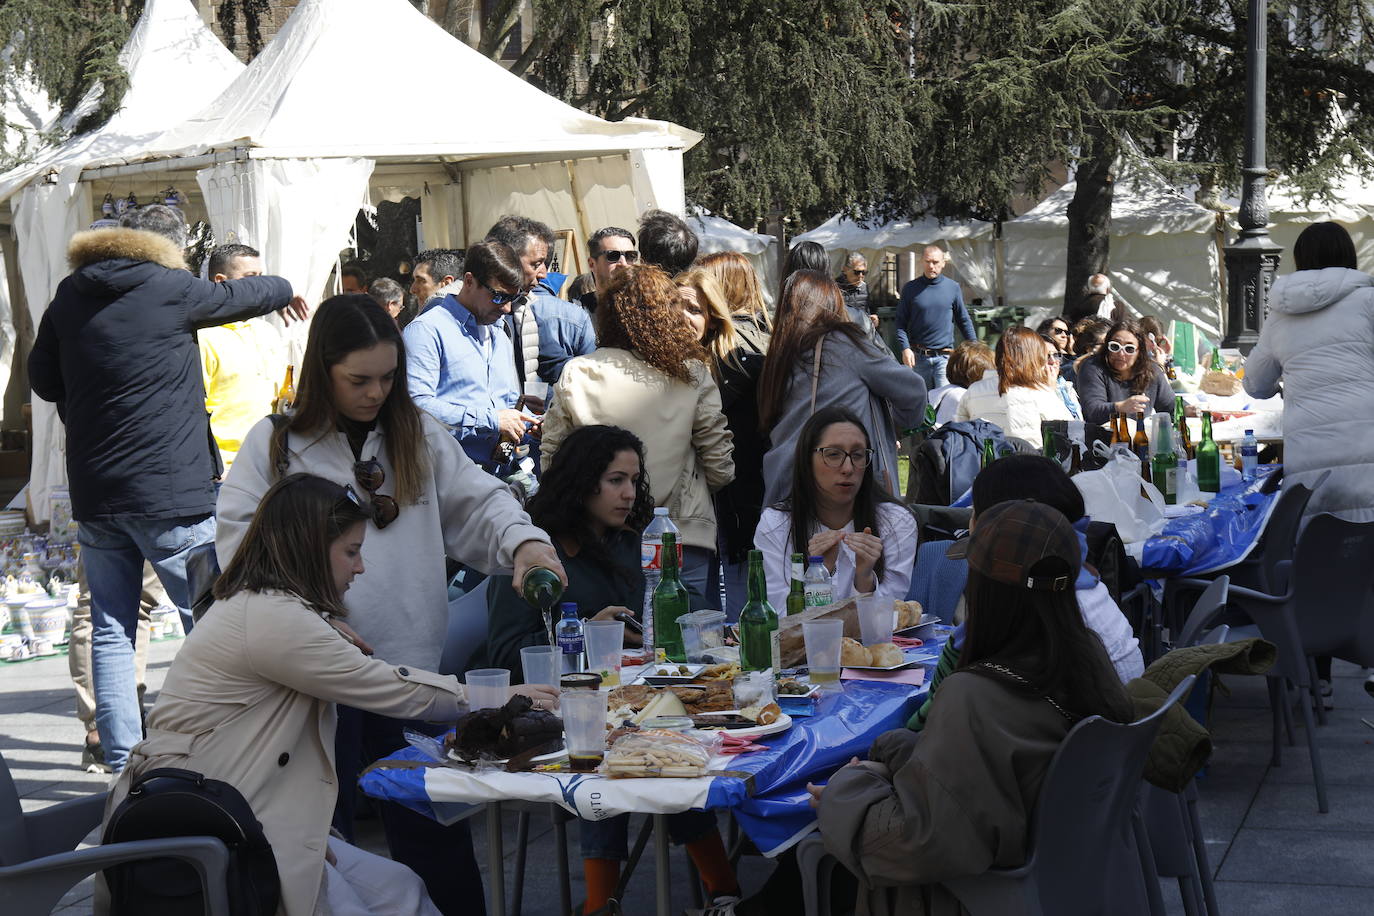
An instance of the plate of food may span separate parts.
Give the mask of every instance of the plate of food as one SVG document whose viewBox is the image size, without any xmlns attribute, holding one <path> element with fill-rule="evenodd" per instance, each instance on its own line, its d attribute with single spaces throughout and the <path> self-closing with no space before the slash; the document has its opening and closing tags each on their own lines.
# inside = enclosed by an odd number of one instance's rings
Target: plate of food
<svg viewBox="0 0 1374 916">
<path fill-rule="evenodd" d="M 894 630 L 894 635 L 913 637 L 917 635 L 917 631 L 922 628 L 941 623 L 943 619 L 937 615 L 929 614 L 923 614 L 917 623 L 902 627 Z"/>
<path fill-rule="evenodd" d="M 515 695 L 502 708 L 484 709 L 466 714 L 455 723 L 455 731 L 444 738 L 443 749 L 448 759 L 470 764 L 482 761 L 500 765 L 515 757 L 535 751 L 540 752 L 533 761 L 542 762 L 555 759 L 566 754 L 563 744 L 563 724 L 561 719 L 551 712 L 534 708 L 530 699 L 523 695 Z"/>
<path fill-rule="evenodd" d="M 646 666 L 634 683 L 641 683 L 657 686 L 668 686 L 676 684 L 688 684 L 700 675 L 708 666 L 704 664 L 688 663 L 687 664 L 670 663 L 656 663 Z"/>
<path fill-rule="evenodd" d="M 693 727 L 700 731 L 721 731 L 735 737 L 762 737 L 776 734 L 786 731 L 792 725 L 792 718 L 787 714 L 780 711 L 775 704 L 770 704 L 759 710 L 729 710 L 718 713 L 692 716 Z"/>
<path fill-rule="evenodd" d="M 841 650 L 841 667 L 858 670 L 889 671 L 897 670 L 917 663 L 918 659 L 906 656 L 900 648 L 889 642 L 866 647 L 856 640 L 846 636 L 842 641 Z"/>
<path fill-rule="evenodd" d="M 666 716 L 689 716 L 735 709 L 737 705 L 732 684 L 727 682 L 709 682 L 704 684 L 678 684 L 662 687 L 636 683 L 610 690 L 608 702 L 608 719 L 614 726 L 628 720 L 638 725 L 651 718 Z"/>
<path fill-rule="evenodd" d="M 807 698 L 817 695 L 820 691 L 820 685 L 810 683 L 795 677 L 782 677 L 777 680 L 775 688 L 776 693 L 779 698 Z"/>
</svg>

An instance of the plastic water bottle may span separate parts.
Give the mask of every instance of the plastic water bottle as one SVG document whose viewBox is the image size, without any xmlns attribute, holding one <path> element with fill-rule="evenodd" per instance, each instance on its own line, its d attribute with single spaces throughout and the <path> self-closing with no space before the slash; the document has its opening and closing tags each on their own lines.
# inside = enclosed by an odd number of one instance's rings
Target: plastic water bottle
<svg viewBox="0 0 1374 916">
<path fill-rule="evenodd" d="M 680 534 L 678 528 L 672 521 L 667 507 L 655 507 L 653 518 L 642 534 L 641 543 L 641 567 L 645 581 L 645 588 L 642 619 L 644 630 L 642 635 L 645 656 L 652 660 L 654 653 L 652 601 L 654 592 L 661 578 L 662 564 L 662 537 L 664 533 Z M 681 568 L 681 552 L 679 547 L 678 552 L 679 568 Z"/>
<path fill-rule="evenodd" d="M 1247 429 L 1240 445 L 1242 479 L 1246 482 L 1251 482 L 1255 480 L 1257 475 L 1258 455 L 1258 442 L 1252 430 Z"/>
<path fill-rule="evenodd" d="M 833 603 L 833 592 L 830 574 L 824 565 L 822 556 L 813 556 L 809 558 L 803 586 L 806 607 L 824 606 Z"/>
<path fill-rule="evenodd" d="M 578 616 L 576 603 L 567 602 L 561 605 L 562 617 L 555 629 L 555 637 L 561 652 L 561 673 L 578 672 L 584 670 L 583 659 L 584 648 L 583 625 Z"/>
</svg>

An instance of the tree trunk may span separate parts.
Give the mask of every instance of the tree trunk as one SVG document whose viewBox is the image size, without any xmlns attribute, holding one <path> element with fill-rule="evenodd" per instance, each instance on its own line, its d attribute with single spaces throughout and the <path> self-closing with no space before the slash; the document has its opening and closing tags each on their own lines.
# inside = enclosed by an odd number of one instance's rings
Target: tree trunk
<svg viewBox="0 0 1374 916">
<path fill-rule="evenodd" d="M 1118 150 L 1117 145 L 1103 131 L 1095 141 L 1096 153 L 1080 164 L 1077 172 L 1075 193 L 1067 211 L 1069 223 L 1067 248 L 1066 281 L 1063 312 L 1068 314 L 1081 299 L 1089 277 L 1097 273 L 1106 273 L 1109 257 L 1113 182 L 1112 167 Z"/>
</svg>

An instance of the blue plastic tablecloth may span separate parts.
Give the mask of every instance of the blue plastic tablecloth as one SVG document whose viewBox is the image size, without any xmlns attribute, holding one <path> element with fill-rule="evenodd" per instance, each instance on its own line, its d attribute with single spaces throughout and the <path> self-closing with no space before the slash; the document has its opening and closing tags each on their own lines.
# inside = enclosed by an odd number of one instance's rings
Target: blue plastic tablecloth
<svg viewBox="0 0 1374 916">
<path fill-rule="evenodd" d="M 1149 576 L 1182 577 L 1210 572 L 1230 566 L 1244 559 L 1256 545 L 1277 499 L 1277 493 L 1260 492 L 1268 477 L 1279 469 L 1278 465 L 1259 466 L 1256 481 L 1226 487 L 1215 496 L 1203 512 L 1169 520 L 1162 531 L 1145 541 L 1141 565 Z"/>
<path fill-rule="evenodd" d="M 864 757 L 877 734 L 903 725 L 925 697 L 925 689 L 909 685 L 866 681 L 847 681 L 841 692 L 821 699 L 813 717 L 796 717 L 792 727 L 780 735 L 758 739 L 768 750 L 740 755 L 731 762 L 730 768 L 754 774 L 754 792 L 750 796 L 742 779 L 719 777 L 713 779 L 708 792 L 706 808 L 731 808 L 744 831 L 765 855 L 779 853 L 810 829 L 815 819 L 804 788 L 808 781 L 823 782 L 853 756 Z M 438 817 L 425 791 L 424 770 L 376 769 L 363 776 L 359 783 L 368 796 L 395 801 L 429 817 Z M 387 759 L 425 760 L 421 751 L 408 747 Z"/>
</svg>

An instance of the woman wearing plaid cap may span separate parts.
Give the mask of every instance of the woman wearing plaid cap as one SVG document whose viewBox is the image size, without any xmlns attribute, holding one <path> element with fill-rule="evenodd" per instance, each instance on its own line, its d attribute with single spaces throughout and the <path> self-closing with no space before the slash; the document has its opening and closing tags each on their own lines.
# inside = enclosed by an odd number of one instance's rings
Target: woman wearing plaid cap
<svg viewBox="0 0 1374 916">
<path fill-rule="evenodd" d="M 1052 756 L 1073 725 L 1092 714 L 1123 723 L 1133 719 L 1130 703 L 1098 638 L 1085 626 L 1075 602 L 1073 585 L 1082 561 L 1077 538 L 1067 519 L 1055 509 L 1029 500 L 1000 503 L 981 516 L 968 541 L 967 640 L 957 669 L 941 682 L 940 695 L 922 734 L 899 728 L 876 739 L 866 762 L 854 761 L 836 773 L 825 788 L 811 787 L 826 848 L 860 879 L 860 913 L 873 915 L 960 912 L 959 904 L 939 882 L 1024 864 L 1029 823 Z"/>
</svg>

